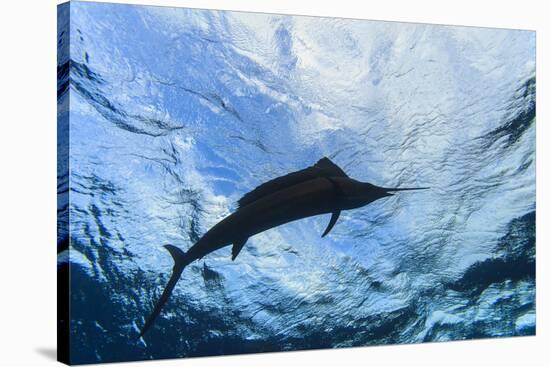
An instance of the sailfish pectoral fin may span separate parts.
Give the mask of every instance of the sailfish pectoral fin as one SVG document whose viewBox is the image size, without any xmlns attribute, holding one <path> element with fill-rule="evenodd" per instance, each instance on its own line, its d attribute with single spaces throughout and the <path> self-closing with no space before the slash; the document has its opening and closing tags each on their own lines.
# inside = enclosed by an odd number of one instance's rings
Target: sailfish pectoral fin
<svg viewBox="0 0 550 367">
<path fill-rule="evenodd" d="M 329 223 L 326 229 L 322 235 L 322 237 L 325 237 L 331 230 L 336 223 L 340 215 L 341 211 L 339 210 L 334 212 L 333 212 Z"/>
<path fill-rule="evenodd" d="M 236 240 L 233 244 L 232 251 L 232 260 L 233 262 L 244 246 L 248 238 L 245 238 L 245 239 L 237 241 Z"/>
</svg>

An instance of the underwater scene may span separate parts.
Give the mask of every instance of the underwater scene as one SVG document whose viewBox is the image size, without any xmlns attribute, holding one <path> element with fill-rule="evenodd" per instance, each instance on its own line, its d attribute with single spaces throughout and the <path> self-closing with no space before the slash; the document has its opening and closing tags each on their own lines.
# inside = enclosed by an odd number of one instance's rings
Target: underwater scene
<svg viewBox="0 0 550 367">
<path fill-rule="evenodd" d="M 69 272 L 69 310 L 70 361 L 74 364 L 366 346 L 531 335 L 536 333 L 535 280 L 535 135 L 536 123 L 535 32 L 530 31 L 82 2 L 74 1 L 58 6 L 58 271 Z M 265 183 L 293 172 L 312 172 L 315 181 L 289 193 L 280 220 L 272 206 L 240 198 Z M 227 238 L 208 230 L 252 206 L 250 216 L 227 226 L 230 240 L 190 258 L 154 322 L 144 327 L 182 259 L 195 244 Z M 412 191 L 392 191 L 367 201 L 375 188 L 426 188 Z M 300 192 L 321 190 L 316 203 L 300 199 Z M 237 238 L 240 227 L 257 222 L 257 230 Z M 259 225 L 267 217 L 278 225 Z M 359 196 L 370 203 L 358 207 Z"/>
</svg>

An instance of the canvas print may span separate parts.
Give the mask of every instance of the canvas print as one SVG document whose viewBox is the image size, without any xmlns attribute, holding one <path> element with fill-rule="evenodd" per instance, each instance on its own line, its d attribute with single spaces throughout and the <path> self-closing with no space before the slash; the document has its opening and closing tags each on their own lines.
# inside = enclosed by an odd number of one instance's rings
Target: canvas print
<svg viewBox="0 0 550 367">
<path fill-rule="evenodd" d="M 459 340 L 536 334 L 535 280 L 535 150 L 536 92 L 535 35 L 533 31 L 99 3 L 75 1 L 58 6 L 58 352 L 60 362 L 79 364 Z"/>
</svg>

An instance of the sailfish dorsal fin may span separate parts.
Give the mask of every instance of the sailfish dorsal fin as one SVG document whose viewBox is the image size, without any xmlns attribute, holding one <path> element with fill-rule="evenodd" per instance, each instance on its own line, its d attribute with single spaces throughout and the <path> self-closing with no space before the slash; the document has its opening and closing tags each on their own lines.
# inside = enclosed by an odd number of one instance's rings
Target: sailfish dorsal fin
<svg viewBox="0 0 550 367">
<path fill-rule="evenodd" d="M 348 177 L 345 172 L 328 158 L 324 157 L 312 166 L 271 180 L 257 187 L 253 190 L 243 196 L 238 202 L 240 208 L 244 207 L 257 200 L 263 197 L 278 191 L 303 182 L 320 177 Z"/>
</svg>

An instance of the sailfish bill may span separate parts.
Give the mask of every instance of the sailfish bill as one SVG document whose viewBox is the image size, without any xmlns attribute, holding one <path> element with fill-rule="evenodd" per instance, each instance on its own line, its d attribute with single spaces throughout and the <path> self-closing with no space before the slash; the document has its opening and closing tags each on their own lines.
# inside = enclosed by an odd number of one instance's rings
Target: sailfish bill
<svg viewBox="0 0 550 367">
<path fill-rule="evenodd" d="M 384 190 L 388 192 L 406 191 L 424 190 L 431 189 L 428 187 L 420 187 L 416 188 L 381 188 Z"/>
</svg>

